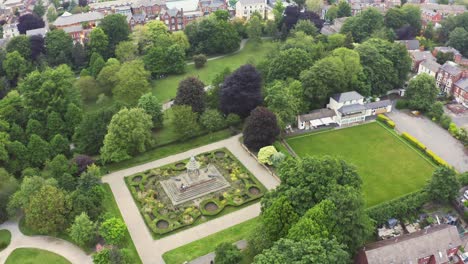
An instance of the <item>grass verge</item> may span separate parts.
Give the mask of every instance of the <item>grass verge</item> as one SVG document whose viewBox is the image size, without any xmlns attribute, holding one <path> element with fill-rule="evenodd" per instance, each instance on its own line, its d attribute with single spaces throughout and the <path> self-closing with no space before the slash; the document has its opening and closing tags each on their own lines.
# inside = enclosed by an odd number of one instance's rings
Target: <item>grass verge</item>
<svg viewBox="0 0 468 264">
<path fill-rule="evenodd" d="M 189 261 L 214 251 L 217 245 L 224 242 L 233 243 L 246 238 L 256 229 L 259 223 L 259 218 L 257 217 L 241 223 L 216 233 L 167 252 L 163 254 L 163 258 L 166 264 L 179 264 L 185 261 Z"/>
<path fill-rule="evenodd" d="M 17 263 L 26 264 L 42 264 L 46 263 L 55 264 L 72 264 L 67 259 L 59 255 L 49 251 L 39 249 L 31 248 L 18 248 L 11 253 L 6 260 L 5 264 L 19 264 Z"/>
<path fill-rule="evenodd" d="M 0 230 L 0 251 L 6 248 L 10 244 L 11 240 L 11 234 L 9 230 Z"/>
</svg>

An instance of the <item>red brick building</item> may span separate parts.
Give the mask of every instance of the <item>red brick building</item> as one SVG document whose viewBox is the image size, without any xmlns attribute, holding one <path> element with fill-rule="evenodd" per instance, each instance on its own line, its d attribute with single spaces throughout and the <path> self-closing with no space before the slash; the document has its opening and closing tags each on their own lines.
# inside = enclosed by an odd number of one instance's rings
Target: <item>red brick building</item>
<svg viewBox="0 0 468 264">
<path fill-rule="evenodd" d="M 184 21 L 183 17 L 184 17 L 183 13 L 183 9 L 177 10 L 179 9 L 173 9 L 163 10 L 160 15 L 160 20 L 163 21 L 170 31 L 175 31 L 182 30 L 185 28 Z"/>
</svg>

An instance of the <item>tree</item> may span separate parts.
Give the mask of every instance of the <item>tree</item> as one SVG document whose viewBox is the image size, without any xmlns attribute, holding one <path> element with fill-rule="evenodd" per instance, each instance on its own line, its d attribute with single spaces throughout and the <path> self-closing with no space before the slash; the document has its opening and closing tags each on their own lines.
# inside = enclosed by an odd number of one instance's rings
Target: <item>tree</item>
<svg viewBox="0 0 468 264">
<path fill-rule="evenodd" d="M 29 60 L 31 59 L 31 46 L 29 37 L 25 35 L 20 35 L 15 37 L 14 37 L 9 40 L 6 46 L 6 51 L 9 53 L 13 53 L 11 52 L 17 51 L 24 59 Z"/>
<path fill-rule="evenodd" d="M 302 71 L 307 69 L 313 65 L 313 60 L 305 50 L 297 48 L 289 48 L 291 49 L 282 50 L 274 55 L 270 60 L 268 64 L 268 68 L 267 77 L 268 80 L 285 80 L 288 78 L 292 78 L 297 79 Z"/>
<path fill-rule="evenodd" d="M 452 61 L 454 60 L 454 56 L 453 52 L 442 52 L 438 51 L 436 56 L 437 62 L 437 63 L 441 65 L 446 64 L 444 63 L 448 61 Z"/>
<path fill-rule="evenodd" d="M 305 263 L 342 264 L 350 263 L 350 256 L 345 250 L 344 246 L 340 244 L 335 240 L 320 239 L 314 240 L 305 238 L 301 241 L 295 241 L 288 239 L 282 239 L 275 243 L 272 248 L 266 250 L 254 258 L 254 264 L 286 263 L 297 264 Z"/>
<path fill-rule="evenodd" d="M 297 116 L 301 111 L 306 110 L 304 99 L 303 90 L 301 83 L 296 80 L 291 81 L 275 81 L 270 85 L 266 87 L 266 94 L 265 101 L 269 109 L 277 115 L 278 120 L 280 127 L 284 127 L 289 124 L 293 124 Z"/>
<path fill-rule="evenodd" d="M 277 122 L 276 116 L 265 107 L 258 107 L 253 110 L 248 118 L 247 118 L 245 127 L 243 132 L 244 138 L 244 143 L 247 147 L 256 151 L 265 146 L 270 145 L 275 141 L 280 132 Z"/>
<path fill-rule="evenodd" d="M 220 97 L 220 105 L 221 109 L 224 114 L 234 113 L 242 117 L 247 117 L 253 109 L 262 103 L 261 84 L 261 76 L 254 66 L 248 64 L 243 66 L 242 66 L 226 78 L 221 88 Z"/>
<path fill-rule="evenodd" d="M 307 0 L 305 1 L 307 8 L 307 10 L 317 13 L 320 13 L 324 5 L 324 1 L 320 0 Z M 300 6 L 299 2 L 298 5 Z"/>
<path fill-rule="evenodd" d="M 404 14 L 402 9 L 400 8 L 392 8 L 388 10 L 388 11 L 385 15 L 384 20 L 385 26 L 386 26 L 395 30 L 400 28 L 404 26 L 406 22 L 405 19 L 405 14 Z"/>
<path fill-rule="evenodd" d="M 111 245 L 119 245 L 123 240 L 124 239 L 127 228 L 125 224 L 121 219 L 114 217 L 107 219 L 100 225 L 99 232 L 99 234 L 103 237 L 106 242 L 107 243 Z"/>
<path fill-rule="evenodd" d="M 44 28 L 45 24 L 41 17 L 38 16 L 34 14 L 26 14 L 21 16 L 20 16 L 18 20 L 18 25 L 17 25 L 19 33 L 22 34 L 26 34 L 26 31 L 39 28 Z"/>
<path fill-rule="evenodd" d="M 211 83 L 211 88 L 207 90 L 206 95 L 206 104 L 208 108 L 219 109 L 220 105 L 219 106 L 220 98 L 220 89 L 224 82 L 226 77 L 230 75 L 233 72 L 228 67 L 223 70 L 223 71 L 218 73 L 214 78 Z"/>
<path fill-rule="evenodd" d="M 89 38 L 88 47 L 91 54 L 96 53 L 100 55 L 104 58 L 108 58 L 107 57 L 109 53 L 109 40 L 107 36 L 104 32 L 102 28 L 98 27 L 92 30 L 89 36 Z"/>
<path fill-rule="evenodd" d="M 48 61 L 51 66 L 56 66 L 62 64 L 68 64 L 71 62 L 72 58 L 73 40 L 68 33 L 60 29 L 47 32 L 45 39 L 46 56 Z"/>
<path fill-rule="evenodd" d="M 351 10 L 351 5 L 346 1 L 339 1 L 338 6 L 337 4 L 338 9 L 337 12 L 337 16 L 338 18 L 345 17 L 349 17 L 352 15 Z"/>
<path fill-rule="evenodd" d="M 58 16 L 55 8 L 53 7 L 49 7 L 47 11 L 47 18 L 48 22 L 52 22 L 56 20 Z"/>
<path fill-rule="evenodd" d="M 29 141 L 27 147 L 29 154 L 29 163 L 34 167 L 42 167 L 44 163 L 50 156 L 50 148 L 49 144 L 40 137 L 34 134 L 30 136 Z"/>
<path fill-rule="evenodd" d="M 45 14 L 45 8 L 42 1 L 40 0 L 34 5 L 33 12 L 34 14 L 38 16 L 36 17 L 43 17 Z"/>
<path fill-rule="evenodd" d="M 299 220 L 299 217 L 292 207 L 291 203 L 289 202 L 287 198 L 283 196 L 275 199 L 271 206 L 262 212 L 261 221 L 263 226 L 267 227 L 266 230 L 269 240 L 273 242 L 278 240 L 286 236 L 291 227 Z"/>
<path fill-rule="evenodd" d="M 325 15 L 325 19 L 328 21 L 333 22 L 338 16 L 338 8 L 335 4 L 328 9 L 328 10 Z"/>
<path fill-rule="evenodd" d="M 117 85 L 113 91 L 115 99 L 127 105 L 135 105 L 141 96 L 149 91 L 149 84 L 148 80 L 150 73 L 144 69 L 144 65 L 142 61 L 138 60 L 134 60 L 129 62 L 123 63 L 120 69 L 116 74 L 117 78 Z"/>
<path fill-rule="evenodd" d="M 93 164 L 94 164 L 94 160 L 90 156 L 84 155 L 79 154 L 74 157 L 72 161 L 76 166 L 77 168 L 77 174 L 80 175 L 87 170 L 87 168 Z"/>
<path fill-rule="evenodd" d="M 65 131 L 65 135 L 70 139 L 75 131 L 75 128 L 80 124 L 83 118 L 83 112 L 81 108 L 79 107 L 74 103 L 70 103 L 67 105 L 67 109 L 64 116 L 65 126 L 66 124 Z"/>
<path fill-rule="evenodd" d="M 92 53 L 90 60 L 90 64 L 89 71 L 92 77 L 97 77 L 100 72 L 104 67 L 105 66 L 105 62 L 102 56 L 98 53 Z"/>
<path fill-rule="evenodd" d="M 6 55 L 6 59 L 2 62 L 3 69 L 5 70 L 7 78 L 12 82 L 15 84 L 19 78 L 25 75 L 27 71 L 27 61 L 20 55 L 18 51 L 13 51 L 15 52 L 9 53 Z"/>
<path fill-rule="evenodd" d="M 225 123 L 222 115 L 218 110 L 214 109 L 207 109 L 200 117 L 200 121 L 203 127 L 209 131 L 209 132 L 213 132 L 219 130 L 224 127 L 225 127 Z"/>
<path fill-rule="evenodd" d="M 72 58 L 72 62 L 75 69 L 81 69 L 85 66 L 86 62 L 86 56 L 87 58 L 86 52 L 83 46 L 80 42 L 76 42 L 73 46 L 71 54 Z"/>
<path fill-rule="evenodd" d="M 18 188 L 18 183 L 16 179 L 11 175 L 3 168 L 0 168 L 0 223 L 2 223 L 7 220 L 8 216 L 7 211 L 7 205 L 10 198 L 15 192 Z"/>
<path fill-rule="evenodd" d="M 468 33 L 467 29 L 459 27 L 456 27 L 451 33 L 450 31 L 448 45 L 449 45 L 460 51 L 463 55 L 464 56 L 468 56 Z"/>
<path fill-rule="evenodd" d="M 434 120 L 434 119 L 438 121 L 439 121 L 444 113 L 444 104 L 441 102 L 435 102 L 430 108 L 427 114 L 428 116 Z"/>
<path fill-rule="evenodd" d="M 95 102 L 98 96 L 101 92 L 100 88 L 97 83 L 95 79 L 91 76 L 83 76 L 74 83 L 75 88 L 79 91 L 80 91 L 81 97 L 84 101 L 89 102 Z"/>
<path fill-rule="evenodd" d="M 199 55 L 194 55 L 193 58 L 194 63 L 196 68 L 201 68 L 206 64 L 207 60 L 207 59 L 206 55 L 202 54 L 197 54 Z"/>
<path fill-rule="evenodd" d="M 102 68 L 97 77 L 96 80 L 103 93 L 107 95 L 112 95 L 112 90 L 117 86 L 118 82 L 118 76 L 117 74 L 121 68 L 121 64 L 119 63 L 112 64 L 108 65 L 107 65 Z"/>
<path fill-rule="evenodd" d="M 273 9 L 274 20 L 277 26 L 279 25 L 283 16 L 283 12 L 285 11 L 285 8 L 282 1 L 277 1 L 274 6 Z"/>
<path fill-rule="evenodd" d="M 379 11 L 374 8 L 368 8 L 360 13 L 356 16 L 348 18 L 344 23 L 341 29 L 341 33 L 345 34 L 349 32 L 352 34 L 353 39 L 357 42 L 361 42 L 368 38 L 376 31 L 383 27 L 384 19 L 382 15 Z"/>
<path fill-rule="evenodd" d="M 147 114 L 151 116 L 153 122 L 153 126 L 156 127 L 162 127 L 164 115 L 162 111 L 162 106 L 158 99 L 151 93 L 147 93 L 142 96 L 138 101 L 138 107 L 144 110 Z"/>
<path fill-rule="evenodd" d="M 42 59 L 45 54 L 45 42 L 43 36 L 39 35 L 34 35 L 29 37 L 29 41 L 31 53 L 31 59 L 35 61 L 39 61 L 40 57 Z"/>
<path fill-rule="evenodd" d="M 427 190 L 430 196 L 435 200 L 440 202 L 449 203 L 457 197 L 460 186 L 457 178 L 456 173 L 453 169 L 447 167 L 441 166 L 435 170 L 430 181 L 427 186 Z"/>
<path fill-rule="evenodd" d="M 130 33 L 130 29 L 126 20 L 126 16 L 119 14 L 112 14 L 104 17 L 100 22 L 99 26 L 104 32 L 108 37 L 109 45 L 111 56 L 114 52 L 115 48 L 117 44 L 128 39 Z"/>
<path fill-rule="evenodd" d="M 60 154 L 62 154 L 68 157 L 70 157 L 70 144 L 68 140 L 60 134 L 55 134 L 57 135 L 53 136 L 50 142 L 51 157 L 54 157 Z"/>
<path fill-rule="evenodd" d="M 171 32 L 173 33 L 169 35 L 172 42 L 180 46 L 185 51 L 189 50 L 190 46 L 190 44 L 188 38 L 183 31 L 174 31 L 176 32 Z"/>
<path fill-rule="evenodd" d="M 308 20 L 299 20 L 295 26 L 294 27 L 294 33 L 301 31 L 302 32 L 309 36 L 316 36 L 318 33 L 317 27 L 310 21 Z"/>
<path fill-rule="evenodd" d="M 116 162 L 128 159 L 135 154 L 144 152 L 153 142 L 151 132 L 153 125 L 151 118 L 143 109 L 139 108 L 128 109 L 124 108 L 114 115 L 108 127 L 108 131 L 104 139 L 103 147 L 101 149 L 101 157 L 105 162 L 109 161 Z"/>
<path fill-rule="evenodd" d="M 53 186 L 45 185 L 38 192 L 31 196 L 29 204 L 25 209 L 25 221 L 27 226 L 43 234 L 55 234 L 64 229 L 67 224 L 67 214 L 69 211 L 70 205 L 65 192 Z"/>
<path fill-rule="evenodd" d="M 235 245 L 225 242 L 218 245 L 215 250 L 215 262 L 221 264 L 239 264 L 242 259 L 242 254 L 238 248 Z"/>
<path fill-rule="evenodd" d="M 145 66 L 154 76 L 158 76 L 173 73 L 183 73 L 185 70 L 186 61 L 185 63 L 185 52 L 179 45 L 175 44 L 166 48 L 159 46 L 152 46 L 148 51 L 144 57 Z"/>
<path fill-rule="evenodd" d="M 192 111 L 192 107 L 185 105 L 177 105 L 171 108 L 173 112 L 173 123 L 174 127 L 177 127 L 176 133 L 181 140 L 186 140 L 193 137 L 197 135 L 200 129 L 198 122 L 197 123 L 198 117 L 198 113 Z"/>
<path fill-rule="evenodd" d="M 205 87 L 204 83 L 197 78 L 193 77 L 187 77 L 186 79 L 182 80 L 179 84 L 176 97 L 174 101 L 174 105 L 186 105 L 191 106 L 192 111 L 196 112 L 200 114 L 204 111 L 205 107 L 205 96 L 206 98 L 204 87 Z"/>
<path fill-rule="evenodd" d="M 435 103 L 437 96 L 438 92 L 438 88 L 436 87 L 435 80 L 433 77 L 427 74 L 421 74 L 410 80 L 405 96 L 408 100 L 409 106 L 414 109 L 426 111 L 430 109 L 431 106 Z"/>
<path fill-rule="evenodd" d="M 83 211 L 79 216 L 75 217 L 74 222 L 68 231 L 70 236 L 74 242 L 81 246 L 85 246 L 90 244 L 95 239 L 96 231 L 96 226 L 94 222 L 89 219 L 88 215 Z"/>
<path fill-rule="evenodd" d="M 124 62 L 133 60 L 137 58 L 138 54 L 138 49 L 137 45 L 135 45 L 133 41 L 123 41 L 119 43 L 118 43 L 116 47 L 115 53 L 116 57 L 120 62 L 124 63 Z"/>
<path fill-rule="evenodd" d="M 64 122 L 61 117 L 57 112 L 52 112 L 47 115 L 47 121 L 46 125 L 47 133 L 48 137 L 46 138 L 50 139 L 56 134 L 58 133 L 59 135 L 64 129 Z"/>
<path fill-rule="evenodd" d="M 255 42 L 259 42 L 261 41 L 262 31 L 262 21 L 256 16 L 252 16 L 247 25 L 247 34 L 250 40 Z"/>
<path fill-rule="evenodd" d="M 272 162 L 270 158 L 275 154 L 278 153 L 275 147 L 273 146 L 265 146 L 260 149 L 257 156 L 260 163 L 265 164 L 272 165 Z"/>
<path fill-rule="evenodd" d="M 8 212 L 10 216 L 16 215 L 17 210 L 24 209 L 28 207 L 30 202 L 30 198 L 40 191 L 42 187 L 48 185 L 53 186 L 57 186 L 57 181 L 54 179 L 44 179 L 43 177 L 35 176 L 29 177 L 31 176 L 25 176 L 21 182 L 20 189 L 15 192 L 10 198 L 8 205 Z"/>
</svg>

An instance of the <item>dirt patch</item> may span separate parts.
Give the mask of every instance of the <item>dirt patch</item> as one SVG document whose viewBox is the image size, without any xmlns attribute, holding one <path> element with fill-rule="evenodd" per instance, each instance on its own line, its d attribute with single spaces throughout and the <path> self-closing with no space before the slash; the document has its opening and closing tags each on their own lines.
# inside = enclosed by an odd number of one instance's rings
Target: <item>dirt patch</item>
<svg viewBox="0 0 468 264">
<path fill-rule="evenodd" d="M 248 190 L 248 192 L 252 195 L 256 195 L 260 194 L 260 189 L 256 187 L 250 187 Z"/>
<path fill-rule="evenodd" d="M 217 204 L 213 202 L 208 202 L 204 207 L 206 211 L 211 212 L 218 210 L 218 208 L 219 208 Z"/>
<path fill-rule="evenodd" d="M 156 223 L 156 227 L 160 229 L 167 229 L 169 227 L 169 223 L 165 220 L 160 220 Z"/>
</svg>

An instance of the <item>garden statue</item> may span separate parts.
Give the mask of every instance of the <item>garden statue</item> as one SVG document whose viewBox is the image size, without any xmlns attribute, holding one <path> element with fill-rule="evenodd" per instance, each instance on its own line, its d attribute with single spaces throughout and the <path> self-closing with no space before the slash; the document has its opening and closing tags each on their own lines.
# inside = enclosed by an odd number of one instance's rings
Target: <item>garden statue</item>
<svg viewBox="0 0 468 264">
<path fill-rule="evenodd" d="M 194 156 L 192 156 L 186 166 L 187 170 L 187 174 L 193 181 L 197 181 L 200 173 L 199 171 L 200 165 L 196 160 Z"/>
</svg>

